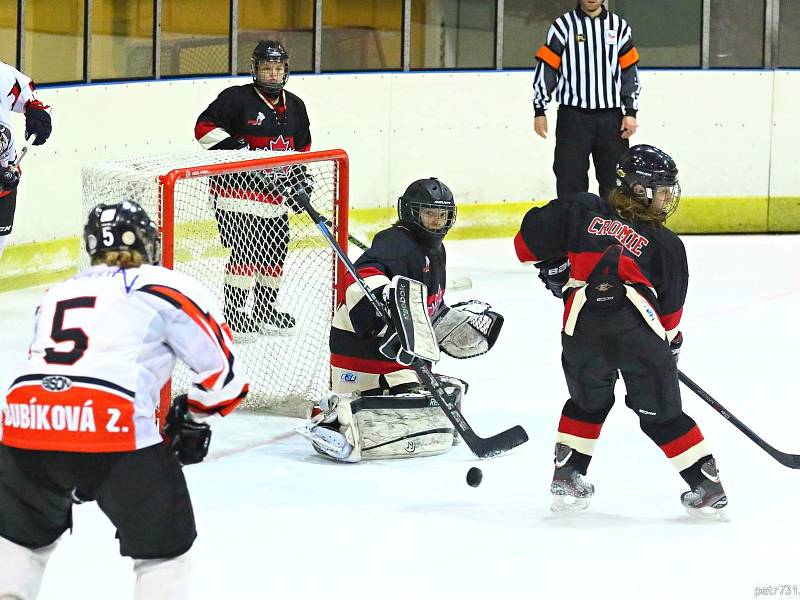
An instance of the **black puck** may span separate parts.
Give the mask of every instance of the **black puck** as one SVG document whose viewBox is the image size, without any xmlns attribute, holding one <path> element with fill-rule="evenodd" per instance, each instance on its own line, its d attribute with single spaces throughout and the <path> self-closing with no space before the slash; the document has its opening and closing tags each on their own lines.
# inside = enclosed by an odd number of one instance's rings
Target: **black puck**
<svg viewBox="0 0 800 600">
<path fill-rule="evenodd" d="M 482 473 L 481 468 L 473 467 L 468 470 L 466 477 L 466 480 L 469 486 L 473 487 L 477 487 L 481 484 L 482 478 Z"/>
</svg>

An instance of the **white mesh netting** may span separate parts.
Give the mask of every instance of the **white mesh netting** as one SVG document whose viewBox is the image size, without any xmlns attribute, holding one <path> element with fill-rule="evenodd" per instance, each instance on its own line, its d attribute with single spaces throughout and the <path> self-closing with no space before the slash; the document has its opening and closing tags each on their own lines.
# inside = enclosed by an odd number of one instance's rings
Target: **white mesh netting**
<svg viewBox="0 0 800 600">
<path fill-rule="evenodd" d="M 335 300 L 335 256 L 311 219 L 291 200 L 299 194 L 308 194 L 315 209 L 330 219 L 332 232 L 346 227 L 347 212 L 337 190 L 343 164 L 324 153 L 280 153 L 257 151 L 209 151 L 180 155 L 164 155 L 96 163 L 83 168 L 83 193 L 84 215 L 99 202 L 112 203 L 128 197 L 140 202 L 162 229 L 165 265 L 198 278 L 215 294 L 237 341 L 237 351 L 251 380 L 251 391 L 244 405 L 294 416 L 308 416 L 312 402 L 329 389 L 329 361 L 328 338 Z M 174 216 L 170 218 L 168 191 L 158 180 L 174 169 L 185 170 L 174 184 Z M 172 397 L 188 387 L 188 372 L 184 365 L 179 365 L 172 380 Z M 290 156 L 303 157 L 301 164 L 275 167 L 270 163 Z M 191 167 L 219 164 L 222 171 L 195 173 Z M 232 169 L 231 163 L 256 160 L 260 161 Z"/>
</svg>

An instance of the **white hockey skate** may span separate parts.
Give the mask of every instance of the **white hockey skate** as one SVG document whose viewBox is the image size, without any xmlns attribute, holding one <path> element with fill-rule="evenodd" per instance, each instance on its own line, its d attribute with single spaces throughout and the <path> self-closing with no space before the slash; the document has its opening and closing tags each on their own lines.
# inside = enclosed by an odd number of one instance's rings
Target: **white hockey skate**
<svg viewBox="0 0 800 600">
<path fill-rule="evenodd" d="M 295 429 L 296 432 L 310 441 L 317 452 L 335 460 L 344 461 L 351 456 L 353 447 L 338 429 L 338 417 L 336 411 L 336 405 L 338 401 L 338 396 L 332 392 L 320 399 L 319 404 L 312 412 L 312 418 L 302 426 Z"/>
<path fill-rule="evenodd" d="M 583 480 L 581 473 L 573 466 L 567 464 L 573 450 L 565 444 L 557 443 L 555 449 L 555 469 L 551 486 L 551 492 L 553 499 L 551 506 L 551 512 L 576 512 L 588 508 L 595 489 L 593 485 Z"/>
<path fill-rule="evenodd" d="M 730 520 L 725 509 L 728 503 L 727 497 L 720 481 L 719 475 L 714 458 L 711 458 L 702 465 L 701 472 L 706 479 L 692 490 L 681 494 L 681 501 L 689 517 L 707 520 L 726 521 Z"/>
</svg>

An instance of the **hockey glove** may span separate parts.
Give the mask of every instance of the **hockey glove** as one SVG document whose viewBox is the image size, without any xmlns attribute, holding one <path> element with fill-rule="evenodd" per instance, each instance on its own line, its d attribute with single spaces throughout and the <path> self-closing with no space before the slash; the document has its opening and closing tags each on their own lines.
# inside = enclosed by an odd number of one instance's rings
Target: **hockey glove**
<svg viewBox="0 0 800 600">
<path fill-rule="evenodd" d="M 312 177 L 308 175 L 306 165 L 295 165 L 290 168 L 289 185 L 285 191 L 286 204 L 294 213 L 303 213 L 303 204 L 297 199 L 304 199 L 310 202 L 310 197 L 313 191 L 313 182 Z"/>
<path fill-rule="evenodd" d="M 186 394 L 181 394 L 174 399 L 167 416 L 164 428 L 164 433 L 171 449 L 175 451 L 180 461 L 184 466 L 201 462 L 207 456 L 211 438 L 211 430 L 208 424 L 195 422 L 190 416 L 188 408 L 188 399 Z"/>
<path fill-rule="evenodd" d="M 562 289 L 569 279 L 570 275 L 570 264 L 568 258 L 564 257 L 559 257 L 537 263 L 534 266 L 539 269 L 539 278 L 555 297 L 559 298 L 563 297 Z"/>
<path fill-rule="evenodd" d="M 248 142 L 241 138 L 227 137 L 209 149 L 214 150 L 245 150 L 249 149 Z"/>
<path fill-rule="evenodd" d="M 680 352 L 683 343 L 683 339 L 682 332 L 678 332 L 676 336 L 673 339 L 670 344 L 670 349 L 674 363 L 677 367 Z"/>
<path fill-rule="evenodd" d="M 381 354 L 391 360 L 395 361 L 401 365 L 406 366 L 411 365 L 415 356 L 403 349 L 401 340 L 396 332 L 391 332 L 391 333 L 386 340 L 379 348 Z"/>
<path fill-rule="evenodd" d="M 20 179 L 20 175 L 18 169 L 12 166 L 0 167 L 0 189 L 7 191 L 17 187 Z"/>
<path fill-rule="evenodd" d="M 37 100 L 28 102 L 25 112 L 25 140 L 29 139 L 31 135 L 36 134 L 36 139 L 32 144 L 36 146 L 44 144 L 52 133 L 52 124 L 51 117 L 47 109 L 49 108 Z"/>
</svg>

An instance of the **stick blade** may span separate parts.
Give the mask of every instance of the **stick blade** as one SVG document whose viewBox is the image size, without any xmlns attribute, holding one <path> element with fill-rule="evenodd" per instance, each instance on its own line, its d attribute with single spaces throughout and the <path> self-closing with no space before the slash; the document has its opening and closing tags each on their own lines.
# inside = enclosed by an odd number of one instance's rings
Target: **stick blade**
<svg viewBox="0 0 800 600">
<path fill-rule="evenodd" d="M 482 459 L 488 459 L 508 451 L 518 446 L 523 444 L 529 440 L 529 436 L 522 426 L 517 425 L 509 429 L 487 438 L 480 438 L 471 431 L 464 434 L 471 438 L 464 440 L 476 456 Z"/>
</svg>

